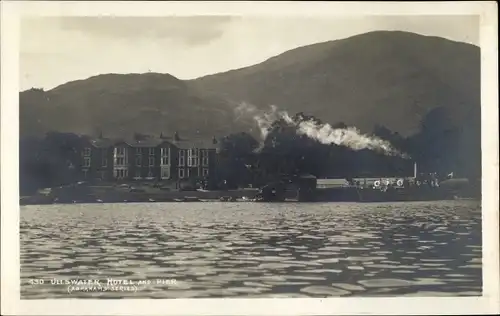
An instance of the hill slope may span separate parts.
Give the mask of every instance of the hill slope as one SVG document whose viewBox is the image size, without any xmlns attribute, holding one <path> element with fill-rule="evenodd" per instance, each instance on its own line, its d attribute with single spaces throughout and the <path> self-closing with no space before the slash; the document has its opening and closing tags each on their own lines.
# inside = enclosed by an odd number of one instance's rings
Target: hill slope
<svg viewBox="0 0 500 316">
<path fill-rule="evenodd" d="M 20 127 L 22 135 L 39 135 L 48 131 L 72 132 L 96 135 L 102 131 L 105 136 L 123 136 L 138 132 L 158 135 L 162 132 L 172 134 L 177 131 L 182 135 L 195 135 L 199 129 L 199 134 L 214 135 L 221 135 L 241 127 L 233 123 L 231 105 L 223 99 L 205 94 L 189 86 L 184 82 L 168 74 L 147 73 L 121 75 L 113 74 L 101 75 L 64 84 L 49 91 L 33 89 L 20 93 Z"/>
<path fill-rule="evenodd" d="M 40 135 L 50 130 L 91 134 L 97 135 L 101 130 L 105 136 L 121 136 L 135 132 L 155 134 L 178 132 L 182 135 L 194 134 L 219 135 L 250 129 L 253 124 L 251 117 L 235 120 L 233 108 L 241 101 L 246 101 L 264 109 L 273 104 L 292 113 L 305 112 L 331 123 L 343 122 L 355 125 L 368 133 L 376 123 L 405 135 L 415 133 L 423 116 L 433 109 L 443 106 L 452 110 L 454 123 L 460 125 L 472 124 L 468 118 L 478 116 L 480 101 L 480 52 L 476 46 L 402 32 L 373 32 L 345 39 L 301 47 L 284 53 L 257 65 L 188 81 L 182 81 L 170 75 L 153 73 L 120 75 L 114 74 L 101 75 L 67 83 L 49 91 L 29 90 L 20 93 L 20 121 L 21 135 Z"/>
<path fill-rule="evenodd" d="M 428 37 L 406 32 L 376 31 L 340 40 L 310 45 L 285 52 L 258 65 L 199 78 L 189 83 L 199 89 L 218 94 L 234 101 L 247 101 L 263 109 L 273 104 L 292 113 L 303 111 L 331 123 L 343 122 L 354 125 L 368 132 L 378 123 L 404 135 L 415 133 L 420 121 L 431 109 L 443 106 L 452 109 L 454 124 L 466 124 L 470 113 L 480 110 L 480 52 L 478 47 L 435 37 Z"/>
</svg>

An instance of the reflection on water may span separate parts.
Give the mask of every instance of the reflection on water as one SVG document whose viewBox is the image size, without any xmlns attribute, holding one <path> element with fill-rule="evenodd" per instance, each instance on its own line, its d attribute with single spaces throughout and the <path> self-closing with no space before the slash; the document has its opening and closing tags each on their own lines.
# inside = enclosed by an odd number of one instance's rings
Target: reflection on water
<svg viewBox="0 0 500 316">
<path fill-rule="evenodd" d="M 67 285 L 50 285 L 50 279 L 94 279 L 153 280 L 136 292 L 73 292 L 70 297 L 140 298 L 247 297 L 302 297 L 416 295 L 426 296 L 447 295 L 481 295 L 481 215 L 479 203 L 470 201 L 366 204 L 334 203 L 316 204 L 190 203 L 175 203 L 23 206 L 21 210 L 21 293 L 23 298 L 68 298 Z M 176 279 L 176 284 L 157 283 L 157 279 Z M 45 279 L 44 285 L 31 285 L 32 279 Z"/>
</svg>

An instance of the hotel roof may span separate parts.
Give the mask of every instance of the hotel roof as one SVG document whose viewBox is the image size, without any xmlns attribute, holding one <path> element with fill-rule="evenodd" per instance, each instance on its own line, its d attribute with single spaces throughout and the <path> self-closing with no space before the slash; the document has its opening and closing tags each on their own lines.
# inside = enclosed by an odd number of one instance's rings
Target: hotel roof
<svg viewBox="0 0 500 316">
<path fill-rule="evenodd" d="M 211 139 L 195 138 L 175 140 L 173 138 L 161 137 L 148 137 L 140 140 L 133 138 L 103 138 L 89 139 L 90 144 L 97 148 L 106 148 L 114 146 L 120 143 L 124 143 L 132 147 L 137 148 L 148 148 L 157 147 L 164 143 L 168 143 L 180 149 L 202 148 L 203 149 L 216 149 L 218 145 Z"/>
<path fill-rule="evenodd" d="M 205 139 L 184 139 L 186 140 L 182 140 L 172 141 L 172 144 L 180 149 L 200 148 L 207 149 L 216 149 L 218 144 L 214 144 L 212 139 L 209 140 Z"/>
</svg>

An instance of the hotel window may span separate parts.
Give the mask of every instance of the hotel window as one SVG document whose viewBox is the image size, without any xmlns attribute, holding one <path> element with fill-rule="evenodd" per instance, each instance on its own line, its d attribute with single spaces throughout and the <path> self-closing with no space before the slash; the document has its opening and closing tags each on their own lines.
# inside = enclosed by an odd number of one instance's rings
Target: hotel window
<svg viewBox="0 0 500 316">
<path fill-rule="evenodd" d="M 208 150 L 201 150 L 202 161 L 202 165 L 204 166 L 208 166 L 209 164 L 209 154 Z"/>
<path fill-rule="evenodd" d="M 193 167 L 198 165 L 198 162 L 197 149 L 189 149 L 188 152 L 188 166 L 189 166 Z"/>
<path fill-rule="evenodd" d="M 122 179 L 127 177 L 128 175 L 128 170 L 126 169 L 115 169 L 114 172 L 115 178 Z"/>
<path fill-rule="evenodd" d="M 126 166 L 127 162 L 127 160 L 126 149 L 123 147 L 116 147 L 115 149 L 115 153 L 114 157 L 115 161 L 114 162 L 115 166 Z"/>
<path fill-rule="evenodd" d="M 148 174 L 148 178 L 153 178 L 153 173 L 152 169 L 149 169 Z"/>
<path fill-rule="evenodd" d="M 170 178 L 170 168 L 162 168 L 161 171 L 161 177 L 162 179 L 166 179 Z"/>
<path fill-rule="evenodd" d="M 185 166 L 185 150 L 181 150 L 183 149 L 179 150 L 179 166 Z"/>
<path fill-rule="evenodd" d="M 101 171 L 100 174 L 100 178 L 101 180 L 105 180 L 106 178 L 106 172 L 105 171 Z"/>
<path fill-rule="evenodd" d="M 182 179 L 185 177 L 185 170 L 183 169 L 178 169 L 178 176 L 181 180 Z"/>
<path fill-rule="evenodd" d="M 102 153 L 102 167 L 107 167 L 108 160 L 107 159 L 107 152 L 105 149 Z"/>
<path fill-rule="evenodd" d="M 149 148 L 149 156 L 154 156 L 155 152 L 155 148 Z"/>
<path fill-rule="evenodd" d="M 152 167 L 154 166 L 155 161 L 154 157 L 149 157 L 149 166 Z"/>
<path fill-rule="evenodd" d="M 141 167 L 142 165 L 142 156 L 138 155 L 137 157 L 136 155 L 136 166 Z"/>
<path fill-rule="evenodd" d="M 205 177 L 209 175 L 209 169 L 207 168 L 203 168 L 202 173 L 203 176 Z"/>
<path fill-rule="evenodd" d="M 170 165 L 170 161 L 169 156 L 170 148 L 161 148 L 161 165 Z"/>
<path fill-rule="evenodd" d="M 83 167 L 90 167 L 91 161 L 90 157 L 84 157 L 84 160 Z"/>
<path fill-rule="evenodd" d="M 114 163 L 118 166 L 125 166 L 125 158 L 123 157 L 117 157 L 116 159 L 116 163 Z"/>
<path fill-rule="evenodd" d="M 135 177 L 137 178 L 141 178 L 142 176 L 141 171 L 142 170 L 138 169 L 137 168 Z"/>
<path fill-rule="evenodd" d="M 142 155 L 142 148 L 136 148 L 136 155 L 138 156 Z"/>
<path fill-rule="evenodd" d="M 84 156 L 90 156 L 91 154 L 91 148 L 87 148 L 89 147 L 85 148 L 84 149 Z"/>
</svg>

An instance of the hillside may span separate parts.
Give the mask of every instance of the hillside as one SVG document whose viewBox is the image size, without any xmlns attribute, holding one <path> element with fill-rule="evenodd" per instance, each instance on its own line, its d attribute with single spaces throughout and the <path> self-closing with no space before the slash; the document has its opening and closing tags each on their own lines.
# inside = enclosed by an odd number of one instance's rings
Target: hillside
<svg viewBox="0 0 500 316">
<path fill-rule="evenodd" d="M 154 134 L 178 132 L 183 135 L 195 134 L 220 135 L 236 131 L 249 130 L 253 124 L 250 117 L 235 121 L 233 108 L 241 101 L 249 102 L 262 109 L 272 104 L 293 113 L 305 112 L 331 123 L 343 122 L 354 125 L 369 133 L 376 123 L 407 136 L 417 131 L 420 120 L 432 109 L 443 106 L 452 110 L 454 124 L 461 125 L 474 124 L 467 119 L 478 116 L 480 101 L 480 55 L 478 47 L 434 37 L 427 37 L 410 33 L 385 31 L 368 33 L 341 40 L 332 41 L 293 49 L 257 65 L 188 81 L 182 81 L 170 75 L 153 73 L 120 75 L 106 74 L 67 83 L 48 91 L 31 89 L 20 93 L 20 121 L 21 135 L 41 135 L 49 130 L 97 135 L 101 130 L 105 136 L 121 136 L 135 132 Z"/>
<path fill-rule="evenodd" d="M 406 32 L 378 31 L 339 40 L 305 46 L 285 52 L 258 65 L 199 78 L 189 83 L 201 90 L 217 94 L 236 102 L 243 101 L 249 102 L 262 109 L 273 104 L 292 113 L 303 111 L 331 123 L 343 122 L 355 125 L 368 133 L 377 123 L 405 136 L 415 133 L 423 116 L 432 109 L 443 106 L 454 112 L 454 123 L 460 125 L 467 124 L 469 116 L 480 109 L 480 51 L 478 47 L 435 37 L 428 37 Z"/>
<path fill-rule="evenodd" d="M 70 132 L 97 135 L 101 132 L 107 136 L 123 136 L 137 132 L 157 135 L 161 133 L 172 134 L 177 131 L 185 137 L 199 133 L 212 137 L 212 135 L 222 135 L 230 131 L 238 129 L 242 126 L 233 123 L 233 106 L 223 99 L 201 93 L 184 82 L 168 74 L 147 73 L 122 75 L 114 74 L 107 74 L 67 83 L 48 91 L 33 89 L 20 93 L 20 129 L 23 136 L 40 135 L 48 131 Z"/>
</svg>

